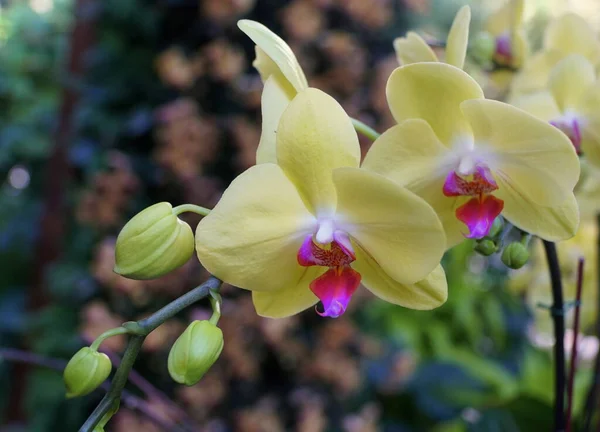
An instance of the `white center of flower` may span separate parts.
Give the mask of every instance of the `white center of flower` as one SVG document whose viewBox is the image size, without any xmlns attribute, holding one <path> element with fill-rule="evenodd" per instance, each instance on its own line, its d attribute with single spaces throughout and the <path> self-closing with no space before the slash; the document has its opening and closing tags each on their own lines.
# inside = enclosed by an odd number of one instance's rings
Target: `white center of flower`
<svg viewBox="0 0 600 432">
<path fill-rule="evenodd" d="M 320 244 L 328 244 L 332 242 L 334 238 L 334 232 L 335 228 L 334 223 L 332 219 L 326 218 L 328 219 L 323 219 L 318 221 L 318 228 L 315 236 L 315 240 Z"/>
</svg>

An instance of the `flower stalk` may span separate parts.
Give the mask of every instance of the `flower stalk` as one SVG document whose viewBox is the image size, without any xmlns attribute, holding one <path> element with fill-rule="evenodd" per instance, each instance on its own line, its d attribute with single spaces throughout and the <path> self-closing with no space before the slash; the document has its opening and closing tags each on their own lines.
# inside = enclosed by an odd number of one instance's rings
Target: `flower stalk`
<svg viewBox="0 0 600 432">
<path fill-rule="evenodd" d="M 93 432 L 98 424 L 107 422 L 107 416 L 115 412 L 118 407 L 122 392 L 128 380 L 128 376 L 139 353 L 146 336 L 166 321 L 187 307 L 206 297 L 219 288 L 222 282 L 215 277 L 211 277 L 204 283 L 175 300 L 145 319 L 135 322 L 135 331 L 128 331 L 129 334 L 133 333 L 129 340 L 121 363 L 117 369 L 109 390 L 99 404 L 79 430 L 79 432 Z"/>
<path fill-rule="evenodd" d="M 578 348 L 578 340 L 580 325 L 580 319 L 581 303 L 584 272 L 584 259 L 582 256 L 578 262 L 577 276 L 576 289 L 575 314 L 573 329 L 573 337 L 571 353 L 570 366 L 568 379 L 567 396 L 567 424 L 566 432 L 571 432 L 573 420 L 572 417 L 573 409 L 574 381 L 576 372 Z"/>
<path fill-rule="evenodd" d="M 550 274 L 553 303 L 550 311 L 554 325 L 554 329 L 555 343 L 554 348 L 555 376 L 554 429 L 555 432 L 564 432 L 566 427 L 565 406 L 566 374 L 564 339 L 565 333 L 564 311 L 565 307 L 563 297 L 563 291 L 560 267 L 555 243 L 544 240 L 543 243 Z"/>
<path fill-rule="evenodd" d="M 355 129 L 358 133 L 363 135 L 368 138 L 372 141 L 375 141 L 381 134 L 376 131 L 364 123 L 356 119 L 351 118 L 352 123 Z"/>
</svg>

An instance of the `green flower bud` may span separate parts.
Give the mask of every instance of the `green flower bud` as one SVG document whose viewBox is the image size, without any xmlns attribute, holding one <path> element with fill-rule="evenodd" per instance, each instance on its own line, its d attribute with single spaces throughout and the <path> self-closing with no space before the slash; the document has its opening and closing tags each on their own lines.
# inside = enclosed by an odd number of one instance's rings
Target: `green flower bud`
<svg viewBox="0 0 600 432">
<path fill-rule="evenodd" d="M 63 373 L 63 377 L 67 390 L 66 396 L 69 398 L 83 396 L 91 392 L 101 385 L 106 380 L 110 374 L 112 366 L 110 360 L 106 354 L 97 352 L 89 347 L 84 347 L 77 352 L 69 361 Z"/>
<path fill-rule="evenodd" d="M 176 382 L 190 386 L 195 384 L 199 381 L 215 362 L 219 357 L 224 345 L 222 330 L 207 320 L 201 321 L 197 320 L 192 322 L 176 341 L 171 349 L 168 359 L 168 369 L 171 376 Z"/>
<path fill-rule="evenodd" d="M 469 46 L 470 50 L 470 55 L 478 61 L 479 63 L 486 64 L 491 62 L 496 50 L 496 41 L 494 37 L 490 34 L 486 32 L 479 32 L 475 37 L 472 42 Z"/>
<path fill-rule="evenodd" d="M 152 279 L 168 273 L 186 263 L 194 253 L 194 235 L 189 225 L 178 218 L 173 212 L 172 205 L 164 201 L 147 208 L 135 216 L 124 226 L 117 239 L 115 252 L 116 258 L 115 272 L 131 279 Z"/>
<path fill-rule="evenodd" d="M 497 244 L 492 240 L 488 238 L 484 238 L 476 243 L 474 250 L 480 254 L 484 256 L 489 256 L 497 252 L 498 248 Z"/>
<path fill-rule="evenodd" d="M 501 232 L 504 226 L 504 220 L 502 216 L 497 216 L 494 220 L 494 221 L 490 230 L 488 234 L 488 237 L 493 238 L 499 235 Z"/>
<path fill-rule="evenodd" d="M 513 242 L 506 247 L 503 252 L 501 258 L 503 263 L 508 267 L 514 269 L 518 269 L 522 267 L 526 264 L 528 260 L 530 255 L 527 247 L 519 242 Z"/>
</svg>

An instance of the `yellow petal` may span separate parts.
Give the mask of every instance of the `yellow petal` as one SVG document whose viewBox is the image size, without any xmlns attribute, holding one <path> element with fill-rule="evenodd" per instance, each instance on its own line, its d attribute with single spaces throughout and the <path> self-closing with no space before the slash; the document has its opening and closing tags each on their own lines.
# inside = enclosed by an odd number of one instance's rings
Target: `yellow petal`
<svg viewBox="0 0 600 432">
<path fill-rule="evenodd" d="M 500 8 L 491 14 L 488 18 L 485 25 L 486 30 L 494 36 L 498 36 L 505 32 L 514 30 L 518 28 L 522 25 L 524 8 L 524 0 L 509 0 Z"/>
<path fill-rule="evenodd" d="M 314 231 L 316 222 L 304 205 L 294 186 L 287 178 L 279 166 L 272 164 L 262 164 L 250 168 L 235 179 L 226 190 L 218 204 L 198 225 L 196 232 L 196 249 L 200 262 L 211 273 L 228 283 L 245 289 L 261 291 L 273 291 L 282 289 L 299 280 L 305 269 L 297 264 L 297 252 L 306 235 Z"/>
<path fill-rule="evenodd" d="M 523 68 L 515 77 L 511 85 L 511 95 L 514 96 L 536 91 L 545 90 L 547 85 L 549 76 L 552 69 L 564 56 L 561 52 L 554 50 L 539 52 L 528 59 Z"/>
<path fill-rule="evenodd" d="M 308 87 L 307 81 L 303 71 L 290 47 L 277 35 L 260 23 L 250 20 L 245 19 L 238 21 L 238 26 L 257 46 L 257 58 L 254 64 L 264 81 L 272 74 L 277 72 L 273 67 L 273 62 L 288 81 L 297 91 L 301 91 Z M 266 56 L 262 56 L 263 52 Z"/>
<path fill-rule="evenodd" d="M 542 206 L 556 206 L 565 201 L 572 192 L 578 180 L 580 171 L 579 160 L 571 142 L 561 131 L 547 123 L 534 117 L 519 109 L 501 102 L 489 100 L 469 100 L 460 106 L 472 125 L 476 145 L 491 153 L 487 161 L 497 180 L 500 176 L 513 189 L 527 199 Z"/>
<path fill-rule="evenodd" d="M 532 93 L 520 96 L 510 101 L 511 105 L 523 110 L 543 121 L 547 122 L 551 120 L 556 119 L 561 116 L 561 113 L 552 94 L 547 91 L 541 91 Z"/>
<path fill-rule="evenodd" d="M 268 78 L 265 83 L 261 99 L 262 123 L 262 129 L 261 136 L 256 156 L 256 163 L 277 163 L 276 150 L 276 132 L 281 116 L 297 92 L 284 80 L 277 79 L 277 75 L 273 75 Z"/>
<path fill-rule="evenodd" d="M 600 168 L 600 113 L 598 107 L 600 107 L 600 85 L 596 84 L 587 88 L 585 94 L 581 103 L 578 107 L 577 112 L 582 117 L 581 121 L 582 137 L 581 149 L 586 159 L 596 167 Z"/>
<path fill-rule="evenodd" d="M 447 249 L 464 240 L 462 232 L 466 231 L 464 224 L 457 220 L 455 215 L 456 199 L 443 196 L 443 184 L 451 167 L 444 168 L 444 160 L 448 157 L 449 149 L 440 142 L 427 122 L 420 119 L 407 120 L 383 133 L 373 144 L 369 150 L 362 165 L 363 168 L 376 172 L 389 178 L 408 189 L 427 201 L 434 209 L 443 224 L 447 239 Z"/>
<path fill-rule="evenodd" d="M 466 54 L 469 35 L 469 28 L 471 17 L 471 10 L 469 6 L 465 5 L 460 9 L 456 15 L 449 33 L 447 39 L 445 58 L 445 62 L 462 69 L 463 67 Z"/>
<path fill-rule="evenodd" d="M 561 111 L 564 112 L 578 107 L 589 87 L 594 84 L 596 79 L 594 67 L 586 58 L 578 54 L 572 54 L 561 60 L 552 70 L 550 74 L 548 83 L 549 89 L 553 95 Z"/>
<path fill-rule="evenodd" d="M 440 261 L 445 249 L 445 238 L 441 224 L 431 206 L 414 194 L 390 180 L 373 172 L 358 168 L 340 168 L 334 171 L 334 181 L 338 197 L 338 205 L 335 218 L 336 227 L 348 233 L 373 259 L 394 280 L 404 283 L 414 283 L 426 277 Z"/>
<path fill-rule="evenodd" d="M 468 74 L 453 66 L 441 63 L 417 63 L 397 68 L 391 75 L 387 84 L 386 93 L 391 112 L 398 123 L 411 118 L 421 118 L 429 123 L 440 140 L 447 146 L 451 146 L 453 139 L 459 136 L 470 133 L 470 127 L 460 109 L 460 103 L 469 99 L 483 99 L 483 92 L 479 85 Z"/>
<path fill-rule="evenodd" d="M 335 208 L 335 192 L 332 177 L 332 170 L 339 167 L 358 167 L 360 160 L 360 148 L 357 136 L 350 119 L 341 106 L 330 96 L 320 90 L 309 88 L 296 96 L 282 115 L 277 132 L 277 154 L 278 162 L 288 177 L 296 186 L 308 208 L 316 215 L 321 216 L 334 213 Z"/>
<path fill-rule="evenodd" d="M 579 224 L 579 210 L 577 202 L 573 194 L 570 194 L 565 201 L 558 206 L 554 207 L 545 207 L 534 204 L 516 191 L 504 184 L 503 180 L 499 180 L 499 189 L 493 194 L 504 201 L 504 207 L 502 215 L 513 224 L 519 228 L 525 231 L 549 241 L 561 241 L 573 237 L 577 231 Z"/>
<path fill-rule="evenodd" d="M 390 303 L 417 310 L 429 310 L 437 307 L 443 304 L 447 299 L 448 294 L 446 277 L 443 268 L 439 265 L 424 279 L 413 284 L 403 284 L 396 281 L 383 271 L 379 265 L 373 259 L 369 254 L 365 252 L 359 247 L 356 251 L 357 260 L 351 266 L 362 275 L 362 283 L 367 289 L 380 298 Z"/>
<path fill-rule="evenodd" d="M 421 62 L 437 62 L 438 58 L 434 52 L 421 36 L 414 32 L 408 32 L 405 37 L 396 38 L 393 43 L 397 59 L 399 64 L 403 65 Z"/>
<path fill-rule="evenodd" d="M 529 46 L 526 35 L 524 31 L 516 31 L 511 35 L 512 39 L 512 46 L 513 56 L 511 64 L 512 68 L 517 69 L 521 68 L 525 62 L 525 60 L 528 56 L 529 52 Z"/>
<path fill-rule="evenodd" d="M 595 33 L 584 18 L 574 13 L 567 13 L 558 18 L 550 23 L 547 28 L 544 35 L 544 49 L 557 50 L 565 54 L 577 53 L 585 56 L 595 65 L 600 59 L 600 47 Z"/>
<path fill-rule="evenodd" d="M 264 317 L 273 318 L 282 318 L 294 315 L 307 309 L 316 304 L 319 300 L 312 292 L 309 287 L 310 283 L 326 271 L 327 267 L 321 267 L 315 266 L 313 267 L 304 268 L 304 272 L 298 281 L 281 290 L 269 292 L 264 292 L 252 291 L 252 298 L 257 314 Z"/>
<path fill-rule="evenodd" d="M 600 116 L 598 115 L 591 118 L 587 118 L 584 123 L 582 129 L 582 141 L 581 146 L 584 157 L 597 168 L 600 168 Z"/>
</svg>

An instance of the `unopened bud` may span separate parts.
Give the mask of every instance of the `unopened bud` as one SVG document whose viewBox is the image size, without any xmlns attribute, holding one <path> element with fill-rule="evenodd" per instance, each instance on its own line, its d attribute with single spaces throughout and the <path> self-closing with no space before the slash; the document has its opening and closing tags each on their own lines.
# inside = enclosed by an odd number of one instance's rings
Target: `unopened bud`
<svg viewBox="0 0 600 432">
<path fill-rule="evenodd" d="M 207 320 L 201 321 L 197 320 L 192 322 L 176 341 L 171 349 L 168 359 L 168 369 L 173 380 L 181 384 L 190 385 L 196 384 L 210 368 L 219 357 L 224 345 L 222 330 Z"/>
<path fill-rule="evenodd" d="M 488 237 L 494 238 L 500 234 L 504 226 L 504 220 L 502 216 L 497 216 L 494 220 L 491 228 L 488 234 Z"/>
<path fill-rule="evenodd" d="M 496 50 L 496 41 L 494 37 L 489 33 L 485 32 L 481 32 L 476 35 L 469 47 L 471 56 L 476 59 L 479 63 L 486 64 L 491 62 Z"/>
<path fill-rule="evenodd" d="M 69 361 L 64 371 L 63 376 L 64 381 L 67 391 L 66 396 L 69 398 L 83 396 L 91 392 L 101 385 L 106 380 L 110 374 L 112 366 L 110 360 L 106 354 L 97 352 L 89 347 L 84 347 L 77 352 Z"/>
<path fill-rule="evenodd" d="M 497 252 L 498 248 L 497 244 L 492 240 L 488 238 L 484 238 L 476 243 L 475 247 L 475 251 L 484 256 L 489 256 Z"/>
<path fill-rule="evenodd" d="M 528 260 L 530 255 L 528 250 L 526 246 L 519 242 L 513 242 L 506 247 L 503 252 L 501 258 L 503 263 L 508 267 L 512 269 L 518 269 L 522 267 L 526 264 Z"/>
<path fill-rule="evenodd" d="M 116 258 L 115 272 L 131 279 L 151 279 L 164 275 L 186 263 L 194 253 L 194 235 L 189 225 L 178 218 L 173 212 L 172 205 L 164 201 L 147 208 L 132 218 L 122 229 L 117 239 L 115 252 Z"/>
</svg>

